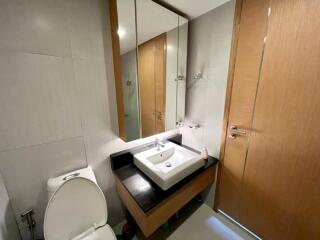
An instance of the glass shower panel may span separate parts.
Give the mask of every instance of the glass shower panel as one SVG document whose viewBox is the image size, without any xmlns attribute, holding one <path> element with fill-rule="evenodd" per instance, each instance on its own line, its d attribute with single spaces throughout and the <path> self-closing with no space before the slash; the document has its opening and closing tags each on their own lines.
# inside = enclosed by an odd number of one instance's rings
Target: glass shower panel
<svg viewBox="0 0 320 240">
<path fill-rule="evenodd" d="M 117 0 L 118 20 L 118 34 L 120 42 L 121 73 L 124 103 L 124 115 L 125 121 L 126 141 L 131 141 L 140 138 L 140 123 L 138 95 L 137 72 L 137 54 L 136 31 L 136 24 L 135 1 L 121 0 Z"/>
</svg>

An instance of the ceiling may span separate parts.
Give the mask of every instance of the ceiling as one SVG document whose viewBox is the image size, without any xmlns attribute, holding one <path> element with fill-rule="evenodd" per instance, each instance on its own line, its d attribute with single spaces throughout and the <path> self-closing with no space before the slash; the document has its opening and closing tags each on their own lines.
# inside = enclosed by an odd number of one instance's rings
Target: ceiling
<svg viewBox="0 0 320 240">
<path fill-rule="evenodd" d="M 175 13 L 165 8 L 150 0 L 137 0 L 137 7 L 138 43 L 138 45 L 164 32 L 167 32 L 175 28 L 180 24 L 181 25 L 187 21 L 185 18 L 180 17 Z M 119 29 L 118 28 L 118 33 L 120 37 L 120 49 L 121 55 L 130 51 L 135 48 L 136 44 L 135 19 L 135 8 L 134 1 L 122 0 L 117 0 Z M 187 16 L 190 19 L 195 18 L 231 0 L 158 0 L 158 1 L 170 6 Z"/>
<path fill-rule="evenodd" d="M 165 32 L 167 32 L 178 27 L 179 23 L 181 25 L 188 21 L 184 18 L 179 16 L 175 13 L 163 7 L 152 1 L 148 0 L 137 0 L 137 17 L 138 45 L 139 45 Z M 134 1 L 122 0 L 117 0 L 118 20 L 119 27 L 121 34 L 118 32 L 120 39 L 120 51 L 121 55 L 130 51 L 136 47 L 135 22 L 135 10 Z"/>
<path fill-rule="evenodd" d="M 170 5 L 181 12 L 186 14 L 190 20 L 197 17 L 221 5 L 231 0 L 160 0 Z"/>
</svg>

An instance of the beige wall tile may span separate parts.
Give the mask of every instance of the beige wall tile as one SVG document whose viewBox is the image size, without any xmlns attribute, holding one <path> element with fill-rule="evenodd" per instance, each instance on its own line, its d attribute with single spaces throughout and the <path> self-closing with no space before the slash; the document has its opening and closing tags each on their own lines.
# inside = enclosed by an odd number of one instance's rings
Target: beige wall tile
<svg viewBox="0 0 320 240">
<path fill-rule="evenodd" d="M 0 107 L 1 111 L 0 126 L 0 150 L 4 150 L 65 139 L 75 137 L 81 135 L 81 124 L 79 116 L 75 88 L 72 64 L 71 60 L 55 57 L 31 54 L 17 53 L 9 51 L 0 51 Z"/>
<path fill-rule="evenodd" d="M 68 11 L 69 21 L 70 37 L 71 41 L 72 53 L 73 58 L 102 58 L 104 55 L 104 44 L 103 42 L 104 38 L 103 36 L 106 29 L 105 27 L 104 16 L 108 10 L 103 1 L 99 0 L 66 0 L 67 9 Z"/>
<path fill-rule="evenodd" d="M 232 36 L 233 20 L 235 1 L 230 1 L 189 22 L 188 62 L 187 89 L 186 125 L 193 123 L 200 123 L 201 129 L 191 129 L 184 127 L 181 131 L 186 135 L 183 139 L 184 143 L 199 150 L 205 146 L 208 148 L 209 154 L 215 157 L 219 157 L 220 149 L 221 135 L 223 120 L 225 96 L 227 83 L 228 67 Z M 193 80 L 193 75 L 201 72 L 204 76 L 198 80 Z"/>
<path fill-rule="evenodd" d="M 87 164 L 84 147 L 84 143 L 82 138 L 76 138 L 74 139 L 47 144 L 38 145 L 33 147 L 21 148 L 15 150 L 0 152 L 0 169 L 6 185 L 16 217 L 21 229 L 27 228 L 25 224 L 20 221 L 20 213 L 32 207 L 35 211 L 35 217 L 37 224 L 37 232 L 38 236 L 42 236 L 42 225 L 46 206 L 48 198 L 47 197 L 46 183 L 48 179 L 79 168 L 86 167 Z"/>
<path fill-rule="evenodd" d="M 0 0 L 0 30 L 1 34 L 0 43 L 0 49 L 11 50 L 57 56 L 69 57 L 71 56 L 71 52 L 67 21 L 66 9 L 64 0 L 27 0 Z"/>
<path fill-rule="evenodd" d="M 103 60 L 87 59 L 75 59 L 74 62 L 74 68 L 76 84 L 79 106 L 82 122 L 83 134 L 84 136 L 101 135 L 111 135 L 110 122 L 110 113 L 108 105 L 106 73 L 105 70 L 105 64 Z"/>
</svg>

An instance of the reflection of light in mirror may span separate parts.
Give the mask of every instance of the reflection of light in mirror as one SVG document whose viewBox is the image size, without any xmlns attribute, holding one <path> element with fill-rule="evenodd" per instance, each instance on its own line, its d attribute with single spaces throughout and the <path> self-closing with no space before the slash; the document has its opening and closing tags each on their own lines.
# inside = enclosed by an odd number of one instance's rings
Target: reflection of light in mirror
<svg viewBox="0 0 320 240">
<path fill-rule="evenodd" d="M 231 229 L 215 216 L 211 216 L 213 217 L 209 217 L 206 221 L 208 226 L 216 233 L 220 235 L 225 237 L 228 236 L 228 239 L 239 240 L 244 240 L 244 238 L 239 235 L 234 231 Z"/>
<path fill-rule="evenodd" d="M 117 32 L 120 39 L 124 37 L 126 35 L 126 31 L 121 27 L 119 25 L 119 27 Z"/>
<path fill-rule="evenodd" d="M 172 50 L 173 48 L 173 46 L 169 44 L 167 44 L 167 50 Z"/>
</svg>

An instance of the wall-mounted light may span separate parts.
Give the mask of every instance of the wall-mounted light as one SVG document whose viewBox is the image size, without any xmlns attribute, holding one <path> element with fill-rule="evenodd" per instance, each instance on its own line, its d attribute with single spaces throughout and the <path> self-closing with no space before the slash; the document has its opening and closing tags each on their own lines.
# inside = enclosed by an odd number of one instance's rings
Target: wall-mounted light
<svg viewBox="0 0 320 240">
<path fill-rule="evenodd" d="M 117 32 L 120 39 L 121 39 L 126 35 L 126 31 L 121 27 L 119 25 L 118 31 Z"/>
</svg>

